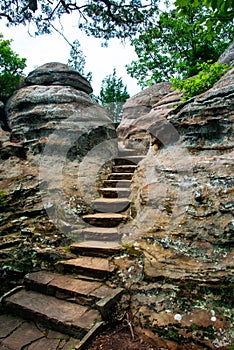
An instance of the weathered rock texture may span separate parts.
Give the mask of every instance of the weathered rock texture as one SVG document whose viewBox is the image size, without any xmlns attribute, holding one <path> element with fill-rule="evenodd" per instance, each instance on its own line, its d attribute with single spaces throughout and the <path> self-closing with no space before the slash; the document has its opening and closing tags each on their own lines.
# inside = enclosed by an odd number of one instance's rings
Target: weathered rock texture
<svg viewBox="0 0 234 350">
<path fill-rule="evenodd" d="M 234 41 L 225 51 L 220 57 L 218 61 L 223 64 L 228 64 L 232 66 L 234 65 Z"/>
<path fill-rule="evenodd" d="M 29 74 L 26 79 L 26 83 L 29 85 L 57 85 L 70 86 L 78 90 L 84 91 L 89 94 L 93 91 L 91 86 L 89 82 L 83 77 L 73 68 L 61 63 L 55 62 L 47 63 L 39 67 L 30 73 Z"/>
<path fill-rule="evenodd" d="M 231 332 L 232 325 L 233 289 L 231 280 L 233 275 L 234 207 L 233 197 L 234 191 L 234 164 L 233 160 L 234 136 L 233 130 L 234 110 L 234 69 L 232 69 L 210 90 L 184 103 L 179 102 L 179 93 L 170 93 L 153 105 L 150 112 L 135 119 L 133 123 L 125 118 L 119 128 L 123 142 L 129 146 L 128 142 L 133 133 L 140 133 L 145 126 L 145 138 L 148 132 L 149 147 L 148 153 L 135 174 L 132 186 L 136 218 L 121 228 L 126 235 L 126 241 L 137 241 L 136 245 L 142 249 L 144 256 L 143 260 L 145 285 L 136 285 L 132 300 L 133 315 L 136 311 L 138 325 L 149 335 L 158 339 L 162 347 L 169 349 L 215 349 L 232 344 L 233 340 Z M 132 102 L 128 100 L 127 107 Z"/>
<path fill-rule="evenodd" d="M 170 83 L 163 83 L 150 88 L 127 102 L 123 121 L 118 129 L 123 145 L 147 154 L 135 174 L 132 186 L 132 218 L 119 229 L 125 234 L 125 241 L 135 242 L 135 250 L 127 246 L 134 259 L 125 263 L 126 256 L 117 257 L 114 264 L 124 271 L 119 271 L 119 278 L 129 288 L 130 296 L 127 305 L 128 324 L 144 332 L 156 340 L 158 347 L 171 350 L 206 349 L 220 349 L 232 344 L 231 323 L 233 304 L 233 291 L 231 281 L 233 274 L 233 243 L 234 239 L 233 200 L 234 187 L 233 170 L 233 120 L 234 70 L 231 70 L 209 91 L 184 103 L 180 101 L 180 93 L 171 90 Z M 11 273 L 16 273 L 12 266 L 20 268 L 45 267 L 45 255 L 52 264 L 64 253 L 65 260 L 68 254 L 55 247 L 68 243 L 66 232 L 81 228 L 74 220 L 74 212 L 77 217 L 90 209 L 83 199 L 90 193 L 90 186 L 82 185 L 86 177 L 91 178 L 103 161 L 103 154 L 109 159 L 116 149 L 109 141 L 116 134 L 104 112 L 83 92 L 69 85 L 55 84 L 56 78 L 52 84 L 34 81 L 16 93 L 7 104 L 7 111 L 12 130 L 11 135 L 1 132 L 0 195 L 1 252 L 0 257 L 1 267 L 7 262 L 10 266 L 2 268 L 4 279 Z M 77 171 L 83 188 L 77 182 Z M 47 213 L 54 219 L 49 221 Z M 38 255 L 41 259 L 38 266 Z"/>
<path fill-rule="evenodd" d="M 117 129 L 119 138 L 125 147 L 132 147 L 137 148 L 141 153 L 148 149 L 150 141 L 149 128 L 156 121 L 161 118 L 164 120 L 165 116 L 173 109 L 175 104 L 179 102 L 181 94 L 177 92 L 173 92 L 171 88 L 171 83 L 160 83 L 150 87 L 136 95 L 132 98 L 128 99 L 124 106 L 122 121 Z"/>
<path fill-rule="evenodd" d="M 18 90 L 8 101 L 6 107 L 7 116 L 12 132 L 0 131 L 0 177 L 1 181 L 0 190 L 0 203 L 1 211 L 0 224 L 1 228 L 0 247 L 0 262 L 1 268 L 7 260 L 11 260 L 11 266 L 22 268 L 25 261 L 25 267 L 31 269 L 33 264 L 33 259 L 44 250 L 45 256 L 53 261 L 59 258 L 59 249 L 54 252 L 54 248 L 68 243 L 67 233 L 80 226 L 79 216 L 83 213 L 89 213 L 91 197 L 96 196 L 96 188 L 97 174 L 106 159 L 110 159 L 116 150 L 116 146 L 111 140 L 116 137 L 115 129 L 103 108 L 94 102 L 85 92 L 92 92 L 88 82 L 75 71 L 65 65 L 51 63 L 38 68 L 28 76 L 27 81 L 29 85 Z M 37 249 L 34 248 L 37 241 Z"/>
<path fill-rule="evenodd" d="M 8 122 L 6 116 L 4 105 L 4 103 L 0 101 L 0 125 L 1 129 L 5 131 L 10 132 L 11 130 L 8 124 Z"/>
<path fill-rule="evenodd" d="M 11 140 L 22 144 L 22 146 L 29 146 L 33 154 L 41 153 L 43 148 L 48 142 L 48 136 L 54 133 L 60 135 L 65 144 L 71 140 L 75 145 L 71 145 L 68 156 L 71 156 L 73 146 L 77 145 L 78 151 L 72 156 L 77 157 L 83 156 L 97 144 L 115 135 L 111 126 L 110 121 L 101 107 L 93 102 L 91 98 L 85 93 L 68 86 L 53 85 L 49 86 L 33 85 L 21 89 L 8 101 L 6 108 L 9 121 L 12 131 Z M 78 139 L 82 137 L 82 143 Z"/>
</svg>

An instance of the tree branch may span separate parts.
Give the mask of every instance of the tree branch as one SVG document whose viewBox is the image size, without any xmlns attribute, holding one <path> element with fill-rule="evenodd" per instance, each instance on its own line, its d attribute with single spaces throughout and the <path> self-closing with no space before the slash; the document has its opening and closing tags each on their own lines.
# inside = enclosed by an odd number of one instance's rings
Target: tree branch
<svg viewBox="0 0 234 350">
<path fill-rule="evenodd" d="M 3 17 L 7 18 L 7 20 L 11 23 L 13 23 L 14 22 L 12 18 L 12 16 L 11 18 L 8 14 L 4 13 L 0 13 L 0 18 Z"/>
<path fill-rule="evenodd" d="M 57 33 L 63 37 L 63 38 L 68 44 L 71 48 L 75 48 L 74 47 L 65 36 L 65 35 L 52 24 L 51 25 L 51 26 Z"/>
</svg>

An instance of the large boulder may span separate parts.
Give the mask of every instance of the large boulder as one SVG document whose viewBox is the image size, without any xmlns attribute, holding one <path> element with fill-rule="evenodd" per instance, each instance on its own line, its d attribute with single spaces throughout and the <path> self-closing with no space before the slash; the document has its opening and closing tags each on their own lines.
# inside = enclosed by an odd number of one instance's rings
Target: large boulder
<svg viewBox="0 0 234 350">
<path fill-rule="evenodd" d="M 37 69 L 28 76 L 27 81 L 32 83 L 17 90 L 7 102 L 5 108 L 12 131 L 8 133 L 1 131 L 0 136 L 0 193 L 5 198 L 1 207 L 1 215 L 0 226 L 3 233 L 1 239 L 6 241 L 7 234 L 14 233 L 15 246 L 11 249 L 18 251 L 17 241 L 27 240 L 27 245 L 22 247 L 22 251 L 27 248 L 30 252 L 27 256 L 35 253 L 34 244 L 36 237 L 40 236 L 37 248 L 50 249 L 63 243 L 67 245 L 73 234 L 74 230 L 80 230 L 84 224 L 80 217 L 91 210 L 90 204 L 93 197 L 96 197 L 96 189 L 100 176 L 105 176 L 105 163 L 113 158 L 117 151 L 116 133 L 115 128 L 104 109 L 91 99 L 85 90 L 91 91 L 86 83 L 82 82 L 78 74 L 65 65 L 50 64 Z M 53 243 L 46 245 L 45 241 Z"/>
<path fill-rule="evenodd" d="M 26 79 L 26 83 L 30 85 L 60 85 L 71 86 L 78 90 L 84 91 L 89 94 L 93 91 L 91 86 L 89 82 L 76 70 L 68 65 L 56 62 L 47 63 L 39 67 L 30 73 L 29 74 Z"/>
<path fill-rule="evenodd" d="M 234 42 L 231 43 L 231 44 L 224 52 L 220 57 L 218 61 L 222 64 L 228 64 L 232 66 L 234 66 Z"/>
<path fill-rule="evenodd" d="M 48 142 L 47 138 L 56 130 L 60 129 L 60 131 L 67 135 L 68 139 L 74 136 L 77 140 L 77 157 L 86 154 L 94 145 L 99 143 L 103 140 L 114 136 L 115 132 L 110 120 L 102 107 L 95 103 L 86 93 L 77 90 L 69 86 L 52 85 L 48 86 L 38 85 L 27 86 L 17 91 L 9 100 L 6 107 L 9 122 L 12 130 L 11 139 L 25 146 L 29 147 L 34 154 L 42 152 L 43 146 Z M 97 138 L 94 131 L 99 128 L 103 127 L 103 133 L 98 132 Z M 91 129 L 93 133 L 88 142 L 84 135 L 90 134 Z M 78 138 L 83 135 L 82 143 L 78 143 Z"/>
<path fill-rule="evenodd" d="M 119 139 L 123 144 L 123 146 L 127 148 L 130 147 L 138 148 L 141 153 L 148 148 L 149 144 L 149 136 L 148 129 L 154 122 L 162 112 L 162 104 L 165 104 L 166 113 L 168 113 L 168 109 L 173 103 L 177 102 L 178 98 L 171 98 L 171 93 L 174 97 L 174 94 L 171 89 L 171 83 L 166 82 L 156 84 L 144 90 L 132 97 L 127 100 L 123 107 L 123 116 L 120 124 L 117 129 Z M 170 92 L 170 96 L 167 101 L 161 102 L 163 98 L 169 94 Z M 154 111 L 155 107 L 159 113 L 158 114 Z"/>
<path fill-rule="evenodd" d="M 153 105 L 160 101 L 161 98 L 170 91 L 171 87 L 171 83 L 161 83 L 153 85 L 147 88 L 128 99 L 124 105 L 123 114 L 123 119 L 136 119 L 147 113 L 152 109 Z"/>
<path fill-rule="evenodd" d="M 172 111 L 170 115 L 170 121 L 179 133 L 182 140 L 189 149 L 194 149 L 194 151 L 203 150 L 226 151 L 230 152 L 233 148 L 234 144 L 233 127 L 233 99 L 234 87 L 233 83 L 234 79 L 234 69 L 231 69 L 208 91 L 194 98 L 189 102 L 179 106 Z"/>
<path fill-rule="evenodd" d="M 8 122 L 6 116 L 4 103 L 0 101 L 0 126 L 3 131 L 5 131 L 10 132 L 11 130 L 8 124 Z"/>
<path fill-rule="evenodd" d="M 170 112 L 174 110 L 176 106 L 181 106 L 185 105 L 181 101 L 182 94 L 178 91 L 172 91 L 172 84 L 168 82 L 161 83 L 158 83 L 140 92 L 127 100 L 123 107 L 123 114 L 121 122 L 117 130 L 119 138 L 125 148 L 132 147 L 139 148 L 142 153 L 149 146 L 151 138 L 150 135 L 155 136 L 156 130 L 162 119 L 164 120 L 168 117 Z M 220 57 L 218 61 L 223 64 L 228 64 L 232 66 L 234 65 L 234 43 L 232 43 Z M 155 142 L 155 137 L 152 138 L 152 142 Z M 226 79 L 230 79 L 228 75 Z M 140 145 L 136 146 L 138 142 Z M 231 82 L 227 82 L 228 85 Z"/>
<path fill-rule="evenodd" d="M 215 349 L 232 344 L 233 340 L 231 331 L 232 295 L 234 224 L 234 204 L 233 200 L 234 186 L 234 133 L 233 120 L 234 68 L 226 73 L 210 90 L 185 102 L 176 103 L 175 98 L 167 111 L 163 102 L 167 101 L 170 95 L 163 97 L 151 111 L 152 116 L 150 122 L 148 113 L 137 120 L 145 120 L 150 136 L 150 145 L 145 158 L 140 164 L 134 176 L 132 185 L 135 219 L 121 227 L 126 242 L 136 242 L 137 249 L 142 248 L 145 285 L 136 290 L 132 301 L 133 311 L 141 328 L 159 341 L 159 334 L 164 340 L 160 342 L 166 349 L 179 349 L 178 342 L 185 345 L 180 349 L 202 349 L 206 348 Z M 160 114 L 159 106 L 163 107 Z M 138 128 L 142 129 L 143 123 Z"/>
</svg>

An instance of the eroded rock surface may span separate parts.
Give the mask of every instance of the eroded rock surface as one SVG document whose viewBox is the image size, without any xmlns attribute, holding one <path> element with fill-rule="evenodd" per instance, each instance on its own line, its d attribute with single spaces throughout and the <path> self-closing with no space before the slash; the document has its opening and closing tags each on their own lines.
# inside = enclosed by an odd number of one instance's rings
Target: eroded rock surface
<svg viewBox="0 0 234 350">
<path fill-rule="evenodd" d="M 180 106 L 171 112 L 169 119 L 172 124 L 178 131 L 181 138 L 187 147 L 197 150 L 216 150 L 225 151 L 232 150 L 234 145 L 233 128 L 233 102 L 234 88 L 233 84 L 234 76 L 234 69 L 232 69 L 223 77 L 208 91 L 190 100 L 190 102 Z"/>
<path fill-rule="evenodd" d="M 233 291 L 231 281 L 233 274 L 233 197 L 234 189 L 233 166 L 233 73 L 232 69 L 209 91 L 185 103 L 180 101 L 180 93 L 171 90 L 170 83 L 153 87 L 133 101 L 128 101 L 129 113 L 138 118 L 125 118 L 118 129 L 124 146 L 137 148 L 137 153 L 146 153 L 134 177 L 132 188 L 132 218 L 120 228 L 125 235 L 124 241 L 135 244 L 135 250 L 126 245 L 130 252 L 115 258 L 115 267 L 119 267 L 118 280 L 112 283 L 122 283 L 130 293 L 125 302 L 128 325 L 132 325 L 154 339 L 159 347 L 166 349 L 222 349 L 233 343 L 232 330 Z M 77 181 L 77 170 L 81 181 L 92 177 L 104 158 L 98 158 L 99 152 L 110 158 L 116 150 L 109 142 L 115 132 L 106 115 L 85 93 L 70 86 L 64 86 L 59 83 L 46 86 L 37 84 L 20 89 L 8 103 L 7 109 L 12 128 L 12 134 L 1 133 L 0 195 L 2 252 L 0 256 L 4 282 L 23 262 L 30 271 L 34 268 L 44 268 L 49 261 L 53 264 L 64 255 L 64 260 L 72 258 L 66 250 L 60 250 L 59 246 L 69 244 L 68 238 L 71 231 L 79 232 L 80 227 L 73 218 L 90 211 L 90 207 L 82 199 L 90 192 L 90 185 L 82 187 L 83 193 Z M 133 107 L 137 100 L 140 105 L 139 109 Z M 42 155 L 47 157 L 42 168 Z M 49 197 L 43 197 L 49 191 Z"/>
<path fill-rule="evenodd" d="M 167 114 L 174 108 L 175 104 L 179 103 L 181 95 L 180 93 L 172 91 L 171 83 L 160 83 L 152 86 L 141 92 L 128 100 L 125 104 L 123 110 L 123 118 L 117 130 L 119 139 L 123 143 L 124 147 L 132 147 L 139 150 L 142 153 L 146 152 L 149 146 L 150 142 L 149 128 L 156 122 L 162 119 L 164 120 Z"/>
<path fill-rule="evenodd" d="M 234 41 L 224 52 L 220 57 L 218 61 L 223 64 L 228 64 L 232 66 L 234 65 Z"/>
<path fill-rule="evenodd" d="M 1 129 L 5 131 L 10 132 L 11 130 L 8 124 L 8 122 L 6 116 L 4 103 L 0 101 L 0 125 Z"/>
<path fill-rule="evenodd" d="M 41 267 L 48 263 L 52 263 L 63 256 L 69 256 L 68 252 L 60 250 L 59 246 L 69 245 L 71 237 L 70 233 L 74 229 L 78 230 L 82 224 L 79 219 L 81 215 L 90 212 L 90 200 L 96 196 L 97 174 L 106 159 L 111 159 L 117 148 L 116 142 L 111 141 L 116 135 L 115 129 L 105 110 L 92 100 L 86 92 L 92 92 L 88 82 L 75 71 L 65 65 L 51 63 L 38 68 L 27 77 L 28 85 L 18 90 L 8 101 L 6 107 L 7 118 L 12 130 L 11 132 L 0 131 L 0 152 L 1 156 L 0 165 L 0 206 L 1 210 L 0 223 L 1 228 L 0 245 L 0 266 L 3 273 L 2 287 L 7 276 L 16 269 L 23 271 Z"/>
<path fill-rule="evenodd" d="M 149 113 L 141 116 L 126 126 L 123 142 L 129 146 L 129 139 L 133 133 L 140 133 L 144 125 L 149 147 L 148 152 L 136 172 L 132 186 L 135 211 L 135 218 L 121 228 L 126 235 L 126 242 L 130 241 L 135 244 L 136 248 L 142 250 L 144 255 L 143 261 L 145 286 L 136 284 L 135 291 L 132 301 L 133 309 L 137 316 L 136 324 L 147 334 L 160 341 L 162 346 L 168 349 L 179 349 L 178 342 L 182 349 L 193 348 L 206 348 L 215 349 L 228 346 L 233 342 L 231 331 L 232 325 L 232 301 L 233 251 L 234 233 L 233 228 L 234 158 L 233 149 L 234 145 L 233 124 L 234 69 L 232 69 L 214 85 L 212 89 L 184 103 L 181 103 L 179 93 L 173 92 L 164 96 L 153 107 Z"/>
<path fill-rule="evenodd" d="M 64 64 L 56 62 L 47 63 L 39 67 L 30 73 L 29 74 L 26 79 L 26 83 L 29 85 L 56 85 L 71 86 L 76 89 L 83 91 L 89 94 L 93 91 L 91 86 L 89 82 L 77 71 L 73 68 Z"/>
</svg>

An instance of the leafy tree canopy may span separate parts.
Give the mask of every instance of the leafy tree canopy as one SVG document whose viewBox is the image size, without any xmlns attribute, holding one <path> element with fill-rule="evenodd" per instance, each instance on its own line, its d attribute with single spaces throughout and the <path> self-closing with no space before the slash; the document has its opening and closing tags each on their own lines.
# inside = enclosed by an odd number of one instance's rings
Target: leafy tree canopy
<svg viewBox="0 0 234 350">
<path fill-rule="evenodd" d="M 208 8 L 211 8 L 214 12 L 216 19 L 225 20 L 230 20 L 234 18 L 234 1 L 232 0 L 176 0 L 175 3 L 178 9 L 179 9 L 186 13 L 187 11 L 188 6 L 191 6 L 195 8 L 199 7 L 200 5 L 204 5 Z"/>
<path fill-rule="evenodd" d="M 158 13 L 158 5 L 161 0 L 48 0 L 0 0 L 0 18 L 6 18 L 9 24 L 17 25 L 18 24 L 36 24 L 37 29 L 36 34 L 50 33 L 53 28 L 53 23 L 55 19 L 59 19 L 65 14 L 76 13 L 78 26 L 88 34 L 100 38 L 107 40 L 113 37 L 123 38 L 131 36 L 144 30 L 155 24 Z M 233 0 L 174 0 L 176 7 L 183 12 L 187 12 L 188 7 L 192 6 L 196 8 L 202 4 L 212 9 L 217 19 L 231 19 L 234 17 Z"/>
<path fill-rule="evenodd" d="M 203 6 L 195 7 L 189 5 L 185 13 L 176 9 L 161 13 L 157 25 L 140 34 L 137 38 L 133 39 L 132 43 L 138 56 L 138 60 L 133 62 L 127 66 L 128 73 L 133 77 L 138 79 L 139 83 L 142 87 L 153 84 L 157 82 L 168 81 L 172 78 L 187 78 L 198 73 L 198 66 L 195 64 L 204 62 L 208 60 L 216 61 L 233 39 L 234 34 L 233 21 L 216 21 L 213 12 Z M 203 23 L 210 21 L 211 30 Z"/>
<path fill-rule="evenodd" d="M 117 78 L 117 75 L 116 70 L 114 67 L 113 74 L 109 75 L 103 79 L 100 94 L 100 98 L 101 102 L 105 103 L 114 102 L 125 102 L 127 98 L 129 98 L 130 97 L 127 91 L 127 87 L 123 84 L 122 78 Z"/>
<path fill-rule="evenodd" d="M 5 17 L 9 24 L 25 24 L 32 23 L 36 24 L 37 28 L 36 34 L 50 33 L 53 21 L 57 18 L 61 18 L 65 14 L 77 13 L 77 18 L 78 26 L 88 34 L 100 38 L 108 39 L 114 37 L 124 38 L 135 33 L 143 28 L 147 24 L 151 22 L 157 8 L 157 3 L 159 0 L 99 0 L 49 0 L 1 0 L 0 5 L 0 18 Z"/>
<path fill-rule="evenodd" d="M 10 46 L 12 41 L 10 40 L 4 40 L 2 34 L 0 34 L 0 100 L 4 101 L 17 89 L 21 78 L 23 73 L 23 70 L 26 66 L 26 58 L 21 58 L 12 50 Z"/>
<path fill-rule="evenodd" d="M 122 78 L 118 78 L 116 73 L 116 69 L 114 69 L 112 74 L 107 76 L 103 79 L 100 94 L 99 100 L 107 109 L 109 115 L 115 122 L 119 122 L 121 118 L 122 112 L 122 107 L 124 103 L 130 96 L 128 92 L 127 93 L 127 88 L 124 84 Z"/>
</svg>

